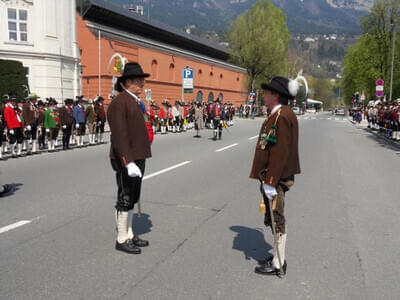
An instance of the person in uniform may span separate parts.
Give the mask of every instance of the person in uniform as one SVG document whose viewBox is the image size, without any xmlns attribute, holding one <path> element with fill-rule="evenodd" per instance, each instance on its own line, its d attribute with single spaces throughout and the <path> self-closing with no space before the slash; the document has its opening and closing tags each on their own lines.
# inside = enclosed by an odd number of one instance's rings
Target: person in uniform
<svg viewBox="0 0 400 300">
<path fill-rule="evenodd" d="M 83 96 L 81 96 L 77 97 L 78 101 L 77 100 L 78 104 L 74 107 L 73 113 L 75 122 L 75 127 L 77 131 L 77 146 L 79 147 L 83 147 L 84 145 L 84 138 L 86 130 L 86 118 L 85 109 L 83 103 Z"/>
<path fill-rule="evenodd" d="M 198 102 L 195 108 L 194 118 L 195 120 L 195 127 L 196 133 L 195 137 L 201 137 L 199 133 L 203 128 L 203 113 L 202 104 L 199 102 Z"/>
<path fill-rule="evenodd" d="M 159 118 L 160 122 L 161 134 L 166 134 L 167 132 L 167 117 L 168 109 L 167 102 L 168 101 L 164 100 L 160 108 Z"/>
<path fill-rule="evenodd" d="M 262 125 L 256 147 L 250 178 L 257 179 L 262 178 L 264 192 L 268 199 L 273 199 L 273 212 L 278 240 L 278 248 L 284 273 L 288 267 L 285 258 L 285 250 L 287 235 L 286 222 L 284 210 L 285 202 L 285 194 L 294 183 L 294 176 L 300 173 L 300 167 L 298 149 L 298 123 L 296 115 L 288 105 L 288 100 L 293 100 L 297 93 L 299 85 L 296 80 L 289 80 L 283 77 L 274 77 L 270 83 L 261 85 L 264 90 L 264 102 L 268 109 L 269 115 Z M 274 256 L 268 258 L 255 268 L 256 273 L 265 275 L 276 274 L 280 267 L 277 252 Z M 267 211 L 265 217 L 265 224 L 268 228 L 271 225 L 269 212 Z"/>
<path fill-rule="evenodd" d="M 73 111 L 73 99 L 67 99 L 64 101 L 65 105 L 59 109 L 60 124 L 62 129 L 63 135 L 62 140 L 63 150 L 67 150 L 70 149 L 70 139 L 74 122 Z"/>
<path fill-rule="evenodd" d="M 107 117 L 111 131 L 111 138 L 110 157 L 112 168 L 116 173 L 116 177 L 118 189 L 115 215 L 116 219 L 118 236 L 115 246 L 116 250 L 133 254 L 140 254 L 141 250 L 139 247 L 149 246 L 149 242 L 141 239 L 138 235 L 135 235 L 132 225 L 133 208 L 140 198 L 142 180 L 145 169 L 145 160 L 151 157 L 151 147 L 145 122 L 141 108 L 139 95 L 143 92 L 146 77 L 151 76 L 143 72 L 141 66 L 137 63 L 126 63 L 122 76 L 118 78 L 115 88 L 119 93 L 115 99 L 111 102 L 107 112 Z"/>
<path fill-rule="evenodd" d="M 89 99 L 88 104 L 85 111 L 86 119 L 88 127 L 89 135 L 88 133 L 89 139 L 89 145 L 91 146 L 95 145 L 95 134 L 96 128 L 95 130 L 97 119 L 93 102 L 93 100 Z"/>
<path fill-rule="evenodd" d="M 19 109 L 17 105 L 17 97 L 14 95 L 10 95 L 7 103 L 4 110 L 4 117 L 7 129 L 9 143 L 11 147 L 11 153 L 13 158 L 18 157 L 16 156 L 21 156 L 22 151 L 23 135 L 23 127 L 22 118 Z M 16 147 L 18 148 L 16 153 Z"/>
<path fill-rule="evenodd" d="M 97 143 L 103 144 L 104 142 L 104 130 L 106 122 L 106 115 L 104 107 L 104 99 L 102 96 L 98 96 L 95 102 L 95 111 L 97 118 L 96 135 L 96 139 Z"/>
<path fill-rule="evenodd" d="M 26 132 L 27 146 L 27 153 L 28 155 L 37 153 L 37 139 L 38 131 L 39 111 L 36 103 L 39 96 L 33 93 L 28 96 L 27 102 L 23 104 L 23 116 L 24 124 Z M 32 150 L 31 152 L 30 145 L 30 139 L 32 142 Z"/>
<path fill-rule="evenodd" d="M 222 134 L 223 126 L 221 117 L 223 108 L 220 104 L 220 102 L 219 98 L 217 98 L 211 110 L 211 117 L 213 129 L 213 138 L 216 142 L 217 138 L 217 134 L 220 141 L 222 137 Z"/>
<path fill-rule="evenodd" d="M 45 147 L 45 138 L 44 119 L 45 107 L 45 103 L 41 100 L 40 99 L 37 103 L 38 111 L 39 111 L 38 126 L 38 143 L 39 149 L 44 149 Z"/>
<path fill-rule="evenodd" d="M 4 117 L 4 108 L 5 104 L 8 100 L 9 99 L 8 95 L 4 95 L 0 100 L 0 160 L 6 160 L 3 156 L 3 152 L 4 152 L 7 140 L 7 135 L 6 137 L 7 130 Z"/>
<path fill-rule="evenodd" d="M 60 123 L 59 114 L 56 108 L 57 104 L 57 103 L 56 99 L 50 98 L 48 102 L 48 107 L 45 112 L 44 115 L 44 125 L 45 131 L 47 135 L 48 141 L 48 152 L 54 152 L 55 150 L 55 142 L 58 136 Z"/>
</svg>

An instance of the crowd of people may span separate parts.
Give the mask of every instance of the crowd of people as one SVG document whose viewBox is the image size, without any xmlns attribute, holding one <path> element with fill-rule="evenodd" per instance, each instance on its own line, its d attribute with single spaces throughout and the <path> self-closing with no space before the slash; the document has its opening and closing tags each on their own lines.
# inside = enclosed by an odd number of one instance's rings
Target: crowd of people
<svg viewBox="0 0 400 300">
<path fill-rule="evenodd" d="M 62 150 L 69 150 L 73 144 L 77 147 L 83 147 L 87 129 L 88 131 L 88 145 L 94 145 L 104 143 L 104 135 L 106 119 L 106 115 L 103 103 L 104 99 L 98 96 L 95 101 L 91 100 L 85 101 L 82 96 L 77 97 L 75 101 L 72 99 L 65 99 L 63 107 L 59 107 L 57 101 L 52 98 L 48 98 L 44 101 L 40 100 L 39 96 L 35 94 L 31 94 L 25 99 L 12 94 L 3 96 L 0 105 L 0 160 L 4 160 L 4 153 L 10 152 L 12 158 L 20 157 L 25 150 L 27 155 L 32 155 L 45 150 L 52 152 L 56 151 L 57 145 L 62 143 Z"/>
<path fill-rule="evenodd" d="M 392 102 L 391 104 L 387 105 L 380 101 L 379 100 L 375 102 L 371 101 L 366 109 L 365 113 L 368 123 L 368 128 L 378 131 L 382 133 L 387 137 L 393 140 L 400 141 L 400 99 Z"/>
<path fill-rule="evenodd" d="M 175 101 L 173 106 L 168 100 L 164 100 L 159 107 L 152 101 L 148 113 L 153 132 L 162 134 L 183 132 L 193 128 L 196 130 L 196 137 L 199 137 L 200 130 L 207 128 L 214 130 L 213 135 L 214 139 L 221 139 L 223 129 L 233 125 L 233 118 L 235 114 L 235 108 L 233 104 L 221 104 L 219 99 L 217 99 L 212 103 L 201 103 L 192 101 L 191 103 L 187 104 L 181 101 Z"/>
<path fill-rule="evenodd" d="M 54 152 L 59 144 L 65 150 L 70 150 L 71 146 L 80 147 L 95 145 L 104 143 L 104 136 L 106 121 L 106 115 L 103 97 L 99 96 L 94 100 L 85 100 L 82 95 L 72 99 L 66 99 L 61 107 L 54 98 L 48 98 L 43 101 L 39 96 L 33 93 L 24 99 L 13 94 L 3 96 L 0 103 L 0 160 L 5 160 L 4 153 L 10 153 L 12 158 L 20 157 L 24 154 L 31 155 L 39 153 L 43 151 Z M 221 103 L 218 98 L 213 102 L 204 104 L 192 101 L 189 105 L 177 100 L 173 105 L 166 99 L 158 106 L 154 101 L 150 101 L 148 108 L 142 100 L 141 105 L 150 139 L 153 140 L 154 134 L 163 134 L 185 132 L 191 129 L 196 129 L 196 137 L 200 137 L 200 131 L 205 128 L 213 129 L 213 140 L 221 139 L 223 129 L 233 125 L 233 118 L 236 112 L 234 104 L 228 103 Z"/>
</svg>

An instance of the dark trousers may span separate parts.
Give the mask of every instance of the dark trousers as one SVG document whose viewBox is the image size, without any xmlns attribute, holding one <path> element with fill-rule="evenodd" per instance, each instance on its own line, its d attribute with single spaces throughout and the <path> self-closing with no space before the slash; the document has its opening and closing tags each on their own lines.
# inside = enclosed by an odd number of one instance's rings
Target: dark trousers
<svg viewBox="0 0 400 300">
<path fill-rule="evenodd" d="M 43 126 L 39 126 L 39 134 L 38 139 L 39 149 L 44 148 L 45 144 L 45 128 Z"/>
<path fill-rule="evenodd" d="M 36 140 L 37 138 L 37 133 L 38 129 L 37 125 L 31 125 L 31 129 L 30 131 L 26 131 L 26 139 L 29 140 L 29 139 Z"/>
<path fill-rule="evenodd" d="M 115 206 L 116 210 L 121 211 L 129 211 L 133 209 L 135 204 L 139 201 L 140 197 L 141 190 L 142 178 L 136 177 L 130 177 L 127 172 L 127 168 L 123 166 L 119 160 L 111 159 L 111 164 L 113 169 L 116 173 L 116 179 L 118 188 L 117 197 L 117 201 Z M 138 160 L 134 163 L 139 167 L 143 176 L 145 169 L 145 160 Z"/>
<path fill-rule="evenodd" d="M 63 131 L 63 136 L 62 141 L 63 145 L 63 149 L 65 149 L 69 148 L 70 139 L 72 131 L 72 124 L 68 125 L 66 125 L 67 127 L 61 131 Z"/>
<path fill-rule="evenodd" d="M 11 145 L 16 143 L 21 144 L 23 143 L 24 136 L 23 133 L 23 128 L 21 127 L 19 128 L 15 128 L 13 129 L 14 133 L 15 134 L 11 134 L 9 129 L 8 136 L 9 142 Z"/>
<path fill-rule="evenodd" d="M 104 131 L 105 123 L 101 121 L 100 120 L 97 124 L 96 128 L 96 132 L 97 134 L 100 133 L 104 133 Z"/>
</svg>

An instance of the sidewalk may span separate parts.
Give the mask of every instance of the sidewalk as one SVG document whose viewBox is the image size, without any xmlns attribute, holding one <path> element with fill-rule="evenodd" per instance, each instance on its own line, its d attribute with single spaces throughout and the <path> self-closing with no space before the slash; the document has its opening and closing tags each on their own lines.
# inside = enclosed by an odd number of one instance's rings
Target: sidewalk
<svg viewBox="0 0 400 300">
<path fill-rule="evenodd" d="M 381 131 L 373 130 L 369 128 L 368 127 L 368 121 L 364 119 L 360 122 L 362 123 L 358 123 L 351 118 L 353 117 L 348 117 L 348 121 L 354 125 L 355 125 L 356 128 L 365 130 L 366 131 L 374 135 L 380 139 L 393 146 L 400 148 L 400 141 L 393 140 L 389 138 L 383 133 Z"/>
</svg>

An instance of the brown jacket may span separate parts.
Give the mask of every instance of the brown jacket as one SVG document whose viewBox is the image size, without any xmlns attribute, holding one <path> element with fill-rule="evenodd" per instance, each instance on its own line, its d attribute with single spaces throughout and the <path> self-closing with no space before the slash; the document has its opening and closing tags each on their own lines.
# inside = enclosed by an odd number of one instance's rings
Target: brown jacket
<svg viewBox="0 0 400 300">
<path fill-rule="evenodd" d="M 59 109 L 59 112 L 60 122 L 62 126 L 65 125 L 71 125 L 74 123 L 73 110 L 68 108 L 69 107 L 64 106 Z"/>
<path fill-rule="evenodd" d="M 300 174 L 300 167 L 298 149 L 298 124 L 296 115 L 293 112 L 289 106 L 282 106 L 280 109 L 280 116 L 277 122 L 277 126 L 276 133 L 277 141 L 275 145 L 268 144 L 264 150 L 260 144 L 262 134 L 264 133 L 268 134 L 269 131 L 274 124 L 279 114 L 279 110 L 272 115 L 263 123 L 257 143 L 250 178 L 258 179 L 261 171 L 268 170 L 263 178 L 265 183 L 276 187 L 281 179 L 286 179 L 296 174 Z"/>
<path fill-rule="evenodd" d="M 125 166 L 129 163 L 139 160 L 151 157 L 151 152 L 148 134 L 143 115 L 140 108 L 140 104 L 129 94 L 125 91 L 123 91 L 113 100 L 109 106 L 107 113 L 107 117 L 111 131 L 111 140 L 110 159 L 117 159 Z"/>
<path fill-rule="evenodd" d="M 35 106 L 30 102 L 29 101 L 23 104 L 23 118 L 25 126 L 29 125 L 34 126 L 36 126 L 38 123 L 39 116 L 39 112 L 36 106 Z"/>
</svg>

